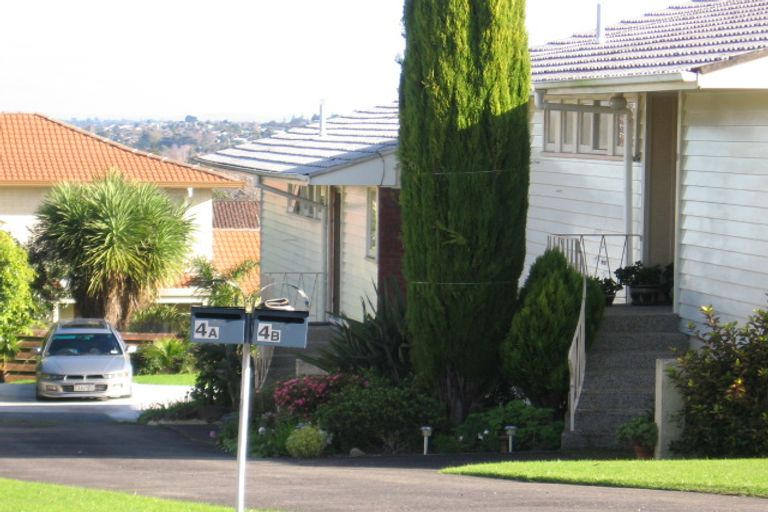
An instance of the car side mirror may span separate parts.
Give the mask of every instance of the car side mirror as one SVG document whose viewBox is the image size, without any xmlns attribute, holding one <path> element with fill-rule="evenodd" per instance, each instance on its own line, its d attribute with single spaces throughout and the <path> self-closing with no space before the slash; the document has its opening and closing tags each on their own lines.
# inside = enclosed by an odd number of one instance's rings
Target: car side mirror
<svg viewBox="0 0 768 512">
<path fill-rule="evenodd" d="M 136 353 L 138 349 L 137 346 L 133 345 L 128 345 L 127 348 L 127 352 L 128 354 L 132 354 Z"/>
</svg>

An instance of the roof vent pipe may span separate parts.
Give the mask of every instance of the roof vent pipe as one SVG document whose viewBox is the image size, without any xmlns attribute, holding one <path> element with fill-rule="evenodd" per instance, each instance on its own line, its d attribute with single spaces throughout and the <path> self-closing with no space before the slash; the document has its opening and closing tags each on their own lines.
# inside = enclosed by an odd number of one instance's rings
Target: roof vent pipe
<svg viewBox="0 0 768 512">
<path fill-rule="evenodd" d="M 326 120 L 324 110 L 324 101 L 321 100 L 319 110 L 319 133 L 320 137 L 326 136 Z"/>
<path fill-rule="evenodd" d="M 596 17 L 596 32 L 597 44 L 604 44 L 605 40 L 605 29 L 602 18 L 602 7 L 603 1 L 601 0 L 597 0 Z"/>
</svg>

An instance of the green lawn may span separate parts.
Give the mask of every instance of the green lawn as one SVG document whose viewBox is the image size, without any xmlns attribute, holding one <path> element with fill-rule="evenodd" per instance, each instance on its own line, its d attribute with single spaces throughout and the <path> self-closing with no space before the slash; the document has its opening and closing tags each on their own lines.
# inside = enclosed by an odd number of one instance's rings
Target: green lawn
<svg viewBox="0 0 768 512">
<path fill-rule="evenodd" d="M 232 508 L 189 502 L 153 498 L 118 492 L 86 489 L 59 485 L 25 482 L 0 478 L 0 512 L 113 512 L 132 512 L 136 511 L 151 512 L 232 512 Z"/>
<path fill-rule="evenodd" d="M 470 465 L 445 469 L 443 473 L 511 479 L 523 481 L 559 483 L 688 491 L 761 497 L 768 497 L 768 459 L 726 459 L 720 460 L 606 460 L 523 462 L 513 462 Z"/>
<path fill-rule="evenodd" d="M 189 374 L 169 374 L 147 375 L 136 375 L 133 379 L 135 383 L 144 384 L 171 385 L 183 385 L 194 386 L 197 375 L 194 372 Z"/>
</svg>

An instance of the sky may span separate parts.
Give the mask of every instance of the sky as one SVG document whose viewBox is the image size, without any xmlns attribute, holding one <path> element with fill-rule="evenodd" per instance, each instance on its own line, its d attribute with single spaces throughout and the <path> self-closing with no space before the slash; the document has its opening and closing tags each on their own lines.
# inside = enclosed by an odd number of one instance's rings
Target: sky
<svg viewBox="0 0 768 512">
<path fill-rule="evenodd" d="M 396 100 L 400 72 L 397 60 L 405 50 L 401 23 L 403 0 L 23 0 L 4 3 L 0 14 L 0 112 L 36 112 L 62 119 L 97 117 L 103 119 L 180 119 L 189 114 L 201 119 L 280 120 L 315 114 L 323 101 L 326 113 L 343 113 Z M 597 0 L 527 0 L 527 23 L 531 45 L 594 29 Z M 663 8 L 683 0 L 603 0 L 603 10 L 609 22 Z"/>
</svg>

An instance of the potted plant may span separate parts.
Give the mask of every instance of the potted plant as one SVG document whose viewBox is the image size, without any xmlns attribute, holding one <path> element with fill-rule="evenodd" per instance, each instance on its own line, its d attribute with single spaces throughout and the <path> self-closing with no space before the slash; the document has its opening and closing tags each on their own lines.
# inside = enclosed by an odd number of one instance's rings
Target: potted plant
<svg viewBox="0 0 768 512">
<path fill-rule="evenodd" d="M 655 305 L 666 298 L 665 289 L 666 280 L 665 274 L 660 265 L 650 266 L 646 266 L 640 261 L 636 261 L 634 264 L 619 268 L 615 272 L 617 279 L 620 284 L 628 287 L 629 294 L 633 305 Z"/>
<path fill-rule="evenodd" d="M 613 304 L 616 294 L 619 291 L 624 287 L 613 279 L 609 277 L 606 277 L 602 279 L 598 278 L 594 278 L 600 286 L 605 296 L 606 302 L 606 306 L 609 306 Z"/>
<path fill-rule="evenodd" d="M 621 425 L 618 430 L 617 435 L 619 441 L 630 443 L 633 447 L 637 458 L 644 459 L 652 459 L 655 446 L 658 440 L 658 428 L 656 424 L 648 414 L 636 417 Z"/>
</svg>

